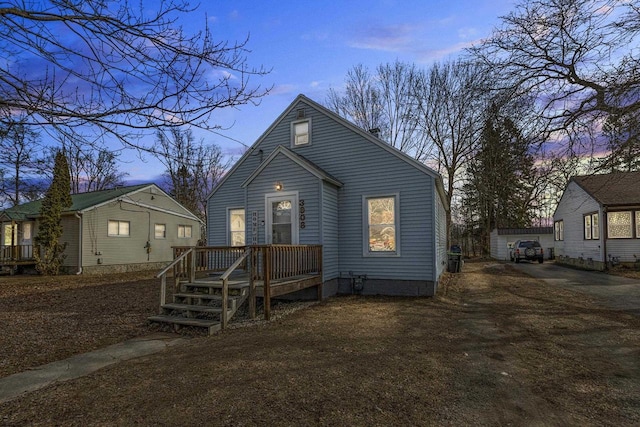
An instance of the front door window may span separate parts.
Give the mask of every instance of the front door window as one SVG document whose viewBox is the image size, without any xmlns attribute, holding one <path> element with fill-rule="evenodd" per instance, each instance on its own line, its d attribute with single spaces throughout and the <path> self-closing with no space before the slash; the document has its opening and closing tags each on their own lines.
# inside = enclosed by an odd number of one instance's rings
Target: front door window
<svg viewBox="0 0 640 427">
<path fill-rule="evenodd" d="M 269 221 L 267 231 L 268 235 L 267 237 L 268 243 L 277 244 L 297 244 L 297 230 L 295 227 L 295 223 L 297 203 L 297 198 L 295 195 L 287 196 L 281 196 L 267 197 L 267 217 Z"/>
</svg>

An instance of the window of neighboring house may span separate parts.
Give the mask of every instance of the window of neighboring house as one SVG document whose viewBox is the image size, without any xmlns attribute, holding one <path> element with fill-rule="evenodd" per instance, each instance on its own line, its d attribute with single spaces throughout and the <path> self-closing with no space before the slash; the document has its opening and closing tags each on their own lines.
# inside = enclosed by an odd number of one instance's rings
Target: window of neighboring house
<svg viewBox="0 0 640 427">
<path fill-rule="evenodd" d="M 554 224 L 555 236 L 555 240 L 558 241 L 563 241 L 564 239 L 563 220 L 559 220 L 561 221 L 556 221 Z"/>
<path fill-rule="evenodd" d="M 154 234 L 156 239 L 165 239 L 166 237 L 166 224 L 155 224 L 154 229 Z"/>
<path fill-rule="evenodd" d="M 192 226 L 190 225 L 178 225 L 178 238 L 191 238 L 192 236 Z"/>
<path fill-rule="evenodd" d="M 108 222 L 108 235 L 113 236 L 126 237 L 130 235 L 130 221 L 110 220 Z"/>
<path fill-rule="evenodd" d="M 613 239 L 620 238 L 632 238 L 632 211 L 623 211 L 619 212 L 607 212 L 607 231 L 608 237 Z"/>
<path fill-rule="evenodd" d="M 366 249 L 365 253 L 370 255 L 375 254 L 398 254 L 397 207 L 397 196 L 388 196 L 384 197 L 366 197 L 364 201 L 364 206 L 366 218 L 366 234 L 365 238 Z"/>
<path fill-rule="evenodd" d="M 635 218 L 636 234 L 636 238 L 639 238 L 640 240 L 640 211 L 636 211 L 635 214 Z"/>
<path fill-rule="evenodd" d="M 23 226 L 23 240 L 26 241 L 31 240 L 32 236 L 32 224 L 30 223 L 24 223 Z"/>
<path fill-rule="evenodd" d="M 229 215 L 228 213 L 229 223 L 229 242 L 230 246 L 245 246 L 245 209 L 229 209 Z"/>
<path fill-rule="evenodd" d="M 299 146 L 306 145 L 310 144 L 311 139 L 310 134 L 310 121 L 308 118 L 307 120 L 294 122 L 292 124 L 292 146 Z"/>
<path fill-rule="evenodd" d="M 17 225 L 5 224 L 4 227 L 3 233 L 4 237 L 3 244 L 6 246 L 12 246 L 12 244 L 16 244 L 17 246 Z"/>
<path fill-rule="evenodd" d="M 599 240 L 599 213 L 592 213 L 584 216 L 584 240 Z"/>
</svg>

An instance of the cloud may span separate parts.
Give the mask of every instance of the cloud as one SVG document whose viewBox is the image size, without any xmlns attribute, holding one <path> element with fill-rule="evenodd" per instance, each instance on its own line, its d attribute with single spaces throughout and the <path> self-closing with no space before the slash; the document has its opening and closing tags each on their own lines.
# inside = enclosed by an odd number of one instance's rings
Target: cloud
<svg viewBox="0 0 640 427">
<path fill-rule="evenodd" d="M 399 24 L 401 25 L 381 26 L 370 26 L 359 30 L 352 40 L 348 42 L 349 46 L 354 48 L 395 52 L 405 51 L 409 50 L 414 41 L 412 35 L 417 29 L 409 24 Z"/>
<path fill-rule="evenodd" d="M 293 84 L 281 84 L 273 87 L 273 88 L 269 93 L 269 95 L 281 95 L 285 94 L 298 93 L 297 86 Z"/>
</svg>

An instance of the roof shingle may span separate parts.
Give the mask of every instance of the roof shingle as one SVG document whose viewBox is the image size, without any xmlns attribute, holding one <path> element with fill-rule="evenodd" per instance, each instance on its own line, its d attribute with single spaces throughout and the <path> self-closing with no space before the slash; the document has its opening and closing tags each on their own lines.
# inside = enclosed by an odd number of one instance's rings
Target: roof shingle
<svg viewBox="0 0 640 427">
<path fill-rule="evenodd" d="M 577 176 L 570 179 L 575 182 L 596 200 L 601 204 L 606 206 L 625 205 L 635 205 L 640 204 L 640 171 L 635 172 L 621 172 L 609 174 Z"/>
</svg>

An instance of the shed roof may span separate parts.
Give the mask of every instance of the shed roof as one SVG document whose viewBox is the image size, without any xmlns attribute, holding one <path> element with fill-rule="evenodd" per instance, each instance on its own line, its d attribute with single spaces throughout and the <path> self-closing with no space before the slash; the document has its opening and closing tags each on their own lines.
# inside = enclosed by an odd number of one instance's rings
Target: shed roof
<svg viewBox="0 0 640 427">
<path fill-rule="evenodd" d="M 609 206 L 615 206 L 636 205 L 640 204 L 640 171 L 635 172 L 620 172 L 608 174 L 577 176 L 571 179 L 602 205 Z"/>
<path fill-rule="evenodd" d="M 528 228 L 498 228 L 497 231 L 498 235 L 530 235 L 549 234 L 553 234 L 553 227 L 532 227 Z"/>
<path fill-rule="evenodd" d="M 63 212 L 78 212 L 86 209 L 109 201 L 121 196 L 150 186 L 155 184 L 143 184 L 132 186 L 120 187 L 112 189 L 75 194 L 71 195 L 72 201 L 72 206 Z M 20 221 L 39 216 L 43 198 L 39 200 L 26 203 L 5 210 L 0 213 L 0 218 L 7 218 L 5 219 Z"/>
</svg>

